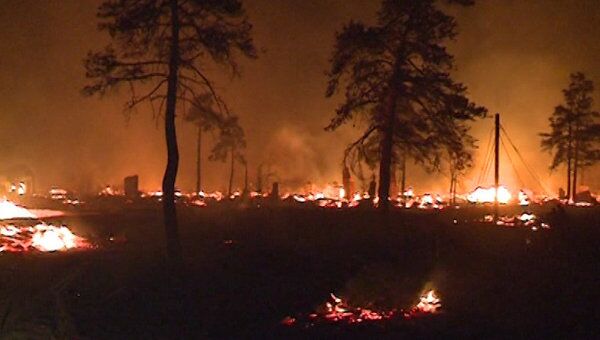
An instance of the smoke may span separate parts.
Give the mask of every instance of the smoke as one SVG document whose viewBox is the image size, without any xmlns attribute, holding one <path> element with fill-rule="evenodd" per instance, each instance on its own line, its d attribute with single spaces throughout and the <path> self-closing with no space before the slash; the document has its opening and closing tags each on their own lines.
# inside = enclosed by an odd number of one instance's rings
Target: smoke
<svg viewBox="0 0 600 340">
<path fill-rule="evenodd" d="M 55 185 L 85 191 L 111 184 L 120 184 L 125 176 L 139 174 L 142 189 L 156 189 L 160 186 L 165 159 L 164 141 L 160 123 L 153 120 L 150 107 L 140 107 L 128 122 L 121 113 L 128 92 L 125 88 L 105 98 L 83 98 L 79 91 L 86 82 L 82 61 L 88 50 L 102 48 L 107 41 L 107 36 L 96 31 L 95 13 L 99 0 L 48 2 L 29 0 L 5 0 L 0 5 L 0 69 L 0 169 L 23 163 L 36 174 L 39 189 Z M 248 13 L 253 23 L 256 43 L 261 51 L 258 61 L 241 62 L 242 78 L 233 80 L 227 75 L 216 77 L 217 86 L 245 128 L 248 144 L 249 178 L 254 181 L 258 165 L 270 162 L 283 186 L 294 190 L 309 181 L 319 186 L 341 180 L 342 151 L 358 132 L 349 126 L 333 133 L 322 130 L 333 115 L 338 99 L 324 99 L 326 72 L 336 31 L 352 18 L 369 22 L 373 19 L 379 3 L 359 0 L 287 1 L 247 0 Z M 540 151 L 538 133 L 547 130 L 547 118 L 562 99 L 561 89 L 567 86 L 569 73 L 582 70 L 593 80 L 600 83 L 600 41 L 600 6 L 593 0 L 522 1 L 485 0 L 470 8 L 452 9 L 458 18 L 460 33 L 451 49 L 456 57 L 456 77 L 467 85 L 472 99 L 489 108 L 491 113 L 501 112 L 503 124 L 528 164 L 551 190 L 556 190 L 563 180 L 563 171 L 549 174 L 550 156 Z M 178 187 L 192 191 L 195 181 L 195 131 L 181 120 L 178 124 L 181 158 Z M 450 181 L 442 174 L 429 174 L 410 165 L 407 181 L 417 191 L 446 191 Z M 471 186 L 481 170 L 492 119 L 474 123 L 472 132 L 480 141 L 475 157 L 475 166 L 464 180 L 463 188 Z M 203 181 L 207 190 L 225 189 L 229 164 L 209 162 L 206 157 L 203 164 Z M 502 182 L 513 187 L 524 185 L 538 191 L 539 187 L 522 165 L 518 165 L 521 181 L 503 155 Z M 243 167 L 237 164 L 235 183 L 239 187 L 243 186 Z M 597 190 L 600 183 L 588 175 L 584 183 Z M 208 155 L 212 141 L 207 135 L 204 154 Z M 216 74 L 222 70 L 206 65 Z"/>
</svg>

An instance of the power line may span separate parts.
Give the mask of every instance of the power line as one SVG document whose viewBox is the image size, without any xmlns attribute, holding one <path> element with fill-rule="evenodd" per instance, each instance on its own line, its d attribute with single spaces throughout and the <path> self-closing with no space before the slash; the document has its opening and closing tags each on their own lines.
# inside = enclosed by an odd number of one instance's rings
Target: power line
<svg viewBox="0 0 600 340">
<path fill-rule="evenodd" d="M 505 128 L 501 124 L 501 129 L 504 134 L 512 147 L 513 148 L 523 164 L 525 168 L 529 173 L 531 176 L 545 193 L 549 195 L 550 191 L 546 189 L 542 182 L 539 178 L 534 172 L 528 165 L 525 161 L 523 156 L 521 154 L 518 149 L 512 141 Z"/>
<path fill-rule="evenodd" d="M 520 176 L 518 171 L 517 170 L 516 165 L 513 161 L 511 157 L 505 144 L 504 140 L 501 135 L 501 145 L 503 149 L 506 154 L 508 159 L 519 182 L 522 188 L 526 187 L 524 182 Z"/>
<path fill-rule="evenodd" d="M 487 178 L 487 174 L 491 166 L 490 164 L 493 147 L 491 141 L 492 141 L 493 133 L 493 127 L 490 131 L 488 139 L 486 155 L 485 156 L 482 170 L 479 175 L 477 183 L 477 185 L 480 185 L 482 181 L 486 179 Z"/>
</svg>

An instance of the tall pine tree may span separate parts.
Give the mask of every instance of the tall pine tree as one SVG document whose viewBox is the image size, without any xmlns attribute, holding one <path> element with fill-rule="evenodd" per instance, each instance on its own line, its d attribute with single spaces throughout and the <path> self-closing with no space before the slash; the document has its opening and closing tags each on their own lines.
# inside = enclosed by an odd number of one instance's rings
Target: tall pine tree
<svg viewBox="0 0 600 340">
<path fill-rule="evenodd" d="M 179 155 L 175 125 L 175 119 L 178 108 L 184 102 L 193 103 L 192 99 L 205 92 L 211 93 L 216 101 L 220 101 L 209 78 L 204 71 L 208 63 L 226 66 L 237 75 L 238 71 L 236 60 L 238 55 L 254 58 L 257 54 L 250 35 L 251 28 L 240 0 L 105 0 L 98 9 L 99 29 L 110 34 L 111 42 L 103 51 L 89 53 L 85 61 L 86 75 L 92 82 L 82 90 L 85 95 L 102 94 L 123 85 L 131 89 L 131 97 L 126 105 L 126 109 L 132 109 L 142 102 L 158 102 L 161 112 L 164 105 L 164 127 L 167 150 L 167 163 L 162 183 L 164 215 L 168 257 L 177 265 L 182 263 L 175 202 L 175 183 L 178 170 Z"/>
<path fill-rule="evenodd" d="M 381 208 L 388 209 L 391 168 L 399 157 L 409 157 L 430 169 L 438 168 L 443 157 L 448 154 L 466 154 L 473 141 L 467 133 L 466 121 L 485 116 L 485 108 L 477 106 L 466 97 L 466 87 L 452 79 L 450 72 L 454 66 L 454 60 L 446 48 L 446 43 L 456 36 L 456 20 L 442 11 L 435 0 L 384 0 L 378 13 L 376 25 L 370 27 L 355 21 L 348 23 L 336 37 L 335 47 L 328 76 L 329 82 L 326 95 L 332 97 L 342 90 L 345 97 L 327 129 L 332 130 L 356 118 L 367 123 L 363 135 L 348 148 L 347 155 L 354 149 L 364 153 L 366 159 L 369 153 L 379 162 L 379 183 L 378 194 Z M 446 1 L 468 6 L 472 1 Z"/>
<path fill-rule="evenodd" d="M 579 171 L 584 167 L 593 165 L 599 160 L 600 152 L 600 114 L 593 110 L 593 101 L 592 94 L 594 90 L 594 85 L 592 81 L 586 78 L 585 74 L 579 72 L 571 74 L 569 86 L 563 92 L 565 102 L 556 107 L 552 115 L 549 119 L 550 133 L 541 133 L 542 140 L 541 145 L 544 150 L 553 153 L 553 159 L 550 169 L 554 170 L 565 163 L 567 170 L 567 200 L 573 200 L 577 190 L 577 178 Z"/>
</svg>

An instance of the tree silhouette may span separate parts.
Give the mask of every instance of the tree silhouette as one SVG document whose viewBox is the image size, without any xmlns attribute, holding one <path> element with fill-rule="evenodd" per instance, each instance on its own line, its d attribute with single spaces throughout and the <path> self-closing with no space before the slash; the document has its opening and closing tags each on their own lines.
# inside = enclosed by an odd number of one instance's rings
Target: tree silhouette
<svg viewBox="0 0 600 340">
<path fill-rule="evenodd" d="M 221 161 L 225 162 L 229 154 L 230 157 L 230 173 L 228 185 L 228 195 L 232 194 L 233 181 L 235 165 L 236 161 L 245 165 L 246 161 L 242 152 L 246 145 L 243 128 L 239 125 L 239 121 L 238 117 L 232 114 L 227 115 L 229 116 L 225 116 L 221 123 L 219 137 L 212 150 L 209 159 L 216 161 Z"/>
<path fill-rule="evenodd" d="M 205 93 L 193 99 L 193 103 L 185 116 L 185 120 L 196 125 L 197 131 L 197 144 L 196 167 L 196 174 L 197 178 L 196 183 L 196 193 L 199 194 L 202 189 L 201 177 L 202 141 L 203 132 L 208 132 L 221 127 L 223 119 L 221 112 L 215 107 L 215 101 L 211 93 Z"/>
<path fill-rule="evenodd" d="M 351 21 L 338 33 L 328 76 L 329 80 L 326 96 L 332 97 L 343 88 L 345 99 L 337 109 L 336 114 L 326 129 L 333 130 L 346 123 L 353 120 L 360 125 L 366 125 L 364 134 L 347 148 L 347 155 L 357 151 L 361 156 L 353 158 L 379 163 L 379 185 L 378 194 L 381 207 L 387 210 L 389 193 L 391 167 L 402 157 L 410 158 L 430 170 L 439 169 L 442 158 L 449 152 L 456 154 L 466 154 L 474 141 L 468 134 L 466 122 L 486 115 L 485 108 L 477 106 L 466 97 L 466 86 L 454 81 L 449 73 L 454 68 L 454 61 L 444 44 L 456 36 L 456 23 L 454 18 L 447 15 L 438 8 L 435 0 L 384 0 L 378 13 L 376 25 L 368 27 L 359 22 Z M 447 1 L 464 5 L 470 5 L 472 1 Z"/>
<path fill-rule="evenodd" d="M 103 94 L 121 85 L 127 85 L 131 90 L 131 97 L 125 108 L 132 109 L 142 102 L 159 102 L 159 113 L 164 106 L 165 136 L 167 148 L 167 163 L 162 185 L 164 215 L 168 257 L 176 264 L 182 263 L 174 196 L 179 157 L 175 125 L 177 107 L 185 102 L 193 103 L 190 98 L 198 97 L 197 93 L 210 92 L 218 103 L 222 103 L 204 70 L 207 63 L 222 65 L 237 75 L 238 71 L 236 60 L 237 54 L 252 58 L 256 57 L 256 51 L 250 36 L 251 26 L 248 22 L 240 0 L 105 0 L 99 7 L 97 15 L 100 20 L 99 29 L 109 33 L 112 42 L 103 50 L 98 52 L 89 52 L 85 61 L 86 75 L 92 82 L 83 89 L 84 95 Z"/>
<path fill-rule="evenodd" d="M 592 109 L 593 105 L 592 94 L 594 90 L 594 85 L 592 81 L 586 78 L 585 74 L 578 72 L 570 75 L 570 82 L 569 87 L 563 90 L 565 103 L 557 106 L 549 120 L 551 132 L 547 133 L 541 133 L 542 140 L 541 145 L 544 150 L 555 153 L 550 167 L 552 171 L 564 163 L 567 167 L 567 198 L 572 201 L 577 189 L 577 180 L 578 170 L 584 167 L 594 165 L 600 158 L 600 124 L 598 120 L 600 114 Z"/>
</svg>

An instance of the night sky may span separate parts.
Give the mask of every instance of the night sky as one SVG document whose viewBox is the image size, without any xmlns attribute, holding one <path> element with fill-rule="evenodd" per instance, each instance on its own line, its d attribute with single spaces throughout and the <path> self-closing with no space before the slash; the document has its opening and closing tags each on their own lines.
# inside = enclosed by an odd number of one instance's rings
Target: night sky
<svg viewBox="0 0 600 340">
<path fill-rule="evenodd" d="M 79 190 L 93 190 L 107 184 L 120 184 L 124 176 L 138 173 L 141 177 L 141 188 L 159 189 L 165 161 L 165 149 L 161 122 L 154 120 L 149 107 L 142 106 L 129 118 L 121 113 L 127 93 L 126 89 L 102 99 L 81 97 L 80 90 L 86 82 L 82 61 L 88 51 L 102 48 L 107 42 L 107 34 L 97 31 L 95 13 L 99 1 L 85 0 L 0 0 L 0 170 L 12 167 L 29 167 L 36 173 L 40 189 L 56 185 Z M 379 1 L 353 0 L 245 0 L 245 4 L 254 27 L 255 44 L 261 50 L 258 61 L 242 62 L 242 78 L 232 80 L 228 74 L 216 77 L 219 89 L 232 108 L 240 117 L 248 139 L 247 157 L 252 182 L 258 163 L 270 163 L 285 187 L 299 187 L 308 181 L 322 185 L 341 180 L 341 152 L 357 133 L 349 126 L 333 133 L 323 131 L 340 99 L 325 99 L 326 72 L 336 30 L 352 18 L 372 23 Z M 547 130 L 547 118 L 562 100 L 561 89 L 567 86 L 570 72 L 583 71 L 600 86 L 600 3 L 596 0 L 481 0 L 475 7 L 450 10 L 459 18 L 459 36 L 451 48 L 456 57 L 456 77 L 468 85 L 471 98 L 494 113 L 501 112 L 504 125 L 529 163 L 551 188 L 556 189 L 563 180 L 563 171 L 549 175 L 550 156 L 540 150 L 538 133 Z M 178 187 L 191 191 L 195 182 L 195 134 L 192 126 L 180 121 L 178 128 L 181 156 Z M 428 190 L 446 191 L 450 180 L 442 174 L 429 174 L 410 168 L 409 181 L 419 193 Z M 225 165 L 205 160 L 205 187 L 210 190 L 226 188 Z M 480 139 L 476 160 L 482 160 L 492 119 L 474 124 L 474 135 Z M 502 182 L 514 187 L 519 186 L 511 166 L 504 162 Z M 477 164 L 465 181 L 463 189 L 470 187 L 470 180 L 477 177 L 481 165 Z M 520 168 L 525 184 L 535 190 L 540 189 Z M 597 190 L 600 182 L 586 175 L 586 184 Z M 236 180 L 237 186 L 244 185 L 240 170 Z M 207 136 L 205 156 L 212 141 Z"/>
</svg>

